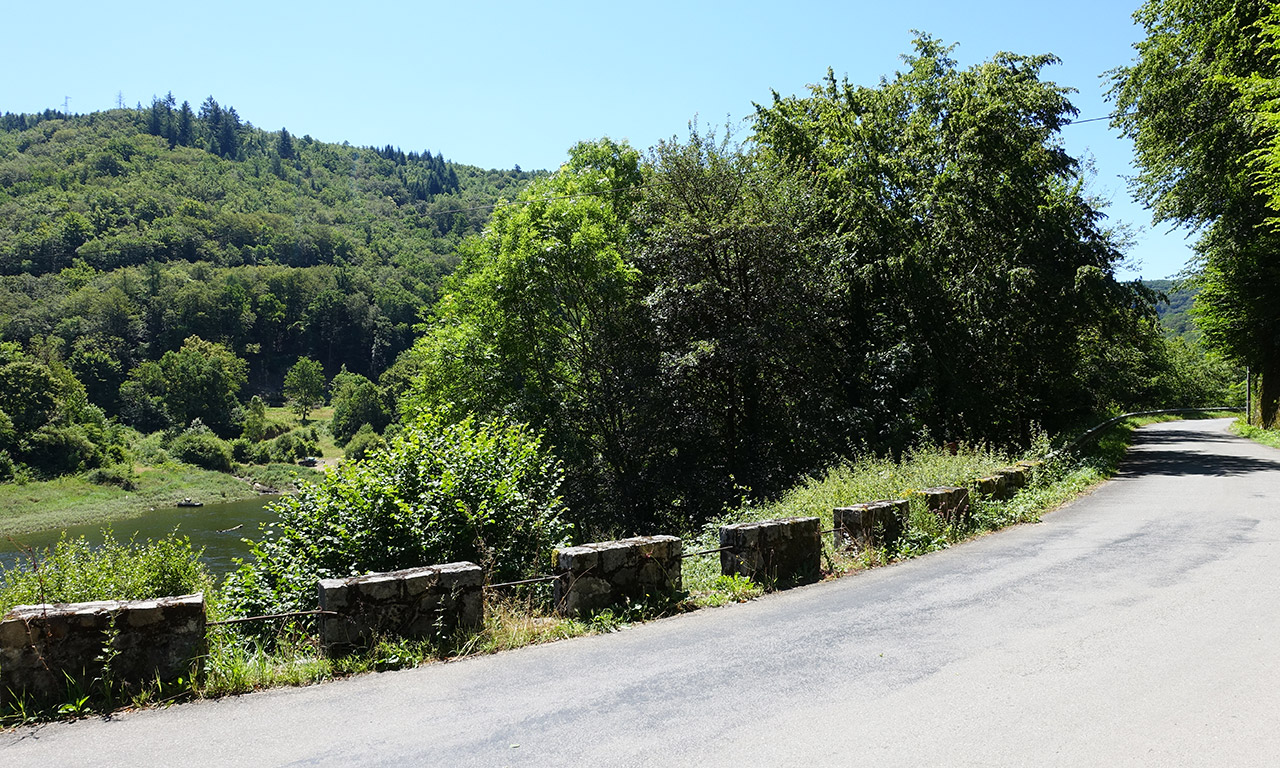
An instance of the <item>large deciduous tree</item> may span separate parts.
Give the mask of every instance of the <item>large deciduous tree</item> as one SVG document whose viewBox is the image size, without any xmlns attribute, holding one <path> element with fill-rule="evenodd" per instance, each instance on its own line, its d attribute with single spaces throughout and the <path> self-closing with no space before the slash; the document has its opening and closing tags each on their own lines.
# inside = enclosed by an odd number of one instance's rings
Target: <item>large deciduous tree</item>
<svg viewBox="0 0 1280 768">
<path fill-rule="evenodd" d="M 625 252 L 631 230 L 630 212 L 643 179 L 638 151 L 605 139 L 572 147 L 569 162 L 552 176 L 532 183 L 513 204 L 497 209 L 485 234 L 462 244 L 463 260 L 437 306 L 430 332 L 416 345 L 423 373 L 412 406 L 452 407 L 459 416 L 471 413 L 517 419 L 543 432 L 565 462 L 574 467 L 569 490 L 580 510 L 638 497 L 626 487 L 639 482 L 646 456 L 637 419 L 646 382 L 644 364 L 647 339 L 640 316 L 640 275 Z M 607 516 L 620 523 L 626 520 L 627 512 Z"/>
<path fill-rule="evenodd" d="M 1133 182 L 1134 193 L 1151 208 L 1155 221 L 1182 225 L 1201 235 L 1197 243 L 1200 290 L 1196 310 L 1206 343 L 1261 372 L 1261 414 L 1264 425 L 1275 426 L 1280 405 L 1280 281 L 1280 232 L 1268 223 L 1278 212 L 1256 175 L 1259 161 L 1266 169 L 1266 147 L 1275 140 L 1275 124 L 1265 119 L 1267 98 L 1251 87 L 1275 81 L 1279 65 L 1262 22 L 1273 15 L 1272 3 L 1261 0 L 1148 0 L 1134 15 L 1147 34 L 1137 45 L 1135 63 L 1112 72 L 1112 95 L 1118 111 L 1113 123 L 1133 139 L 1140 172 Z"/>
<path fill-rule="evenodd" d="M 286 374 L 282 392 L 289 402 L 291 408 L 304 423 L 311 411 L 324 402 L 327 385 L 322 366 L 319 362 L 307 357 L 300 357 Z"/>
<path fill-rule="evenodd" d="M 924 425 L 941 437 L 999 439 L 1025 437 L 1031 425 L 1108 405 L 1096 402 L 1079 374 L 1091 339 L 1105 339 L 1125 330 L 1143 333 L 1120 308 L 1137 303 L 1134 293 L 1115 282 L 1112 269 L 1121 256 L 1084 191 L 1079 165 L 1063 149 L 1057 132 L 1075 113 L 1068 90 L 1040 77 L 1055 57 L 1003 54 L 975 67 L 958 69 L 948 47 L 925 35 L 902 70 L 876 87 L 858 86 L 830 75 L 806 97 L 779 97 L 756 113 L 756 140 L 780 163 L 810 177 L 824 201 L 817 225 L 839 234 L 841 255 L 834 267 L 841 281 L 840 312 L 845 321 L 837 336 L 854 406 L 866 409 L 882 443 L 899 444 Z"/>
</svg>

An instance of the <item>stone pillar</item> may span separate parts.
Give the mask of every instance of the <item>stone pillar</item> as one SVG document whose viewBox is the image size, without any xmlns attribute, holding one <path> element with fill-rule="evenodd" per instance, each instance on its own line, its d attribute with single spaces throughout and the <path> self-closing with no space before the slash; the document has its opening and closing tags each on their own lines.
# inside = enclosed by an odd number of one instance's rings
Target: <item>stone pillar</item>
<svg viewBox="0 0 1280 768">
<path fill-rule="evenodd" d="M 340 579 L 328 579 L 318 582 L 320 610 L 337 612 L 337 616 L 320 615 L 320 643 L 328 653 L 343 653 L 358 647 L 366 647 L 382 636 L 422 639 L 443 639 L 457 631 L 476 631 L 483 625 L 483 570 L 469 561 Z"/>
<path fill-rule="evenodd" d="M 963 487 L 942 486 L 926 489 L 922 492 L 929 510 L 948 522 L 953 524 L 965 522 L 969 519 L 970 511 L 969 490 Z"/>
<path fill-rule="evenodd" d="M 975 481 L 977 492 L 985 497 L 995 499 L 1004 499 L 1010 497 L 1008 478 L 1004 475 L 998 473 L 991 476 L 979 478 Z"/>
<path fill-rule="evenodd" d="M 0 620 L 0 701 L 22 696 L 39 705 L 65 700 L 73 689 L 83 696 L 102 683 L 105 676 L 117 693 L 132 691 L 157 680 L 168 682 L 198 673 L 207 651 L 205 602 L 202 594 L 144 600 L 17 606 Z"/>
<path fill-rule="evenodd" d="M 554 601 L 558 611 L 567 615 L 579 616 L 649 597 L 669 598 L 682 592 L 682 542 L 678 537 L 664 535 L 632 538 L 557 549 L 554 554 Z"/>
<path fill-rule="evenodd" d="M 779 588 L 818 581 L 821 577 L 821 543 L 819 517 L 805 517 L 736 524 L 720 527 L 720 546 L 730 548 L 721 552 L 721 566 L 723 575 L 743 575 L 769 588 Z"/>
<path fill-rule="evenodd" d="M 1029 479 L 1030 470 L 1026 467 L 1022 466 L 1014 466 L 1000 469 L 997 474 L 1005 479 L 1006 487 L 1006 491 L 1010 497 L 1019 489 L 1026 486 Z"/>
<path fill-rule="evenodd" d="M 837 550 L 847 545 L 860 552 L 878 546 L 893 547 L 898 541 L 904 532 L 909 513 L 909 503 L 905 500 L 882 500 L 833 509 L 833 544 Z"/>
</svg>

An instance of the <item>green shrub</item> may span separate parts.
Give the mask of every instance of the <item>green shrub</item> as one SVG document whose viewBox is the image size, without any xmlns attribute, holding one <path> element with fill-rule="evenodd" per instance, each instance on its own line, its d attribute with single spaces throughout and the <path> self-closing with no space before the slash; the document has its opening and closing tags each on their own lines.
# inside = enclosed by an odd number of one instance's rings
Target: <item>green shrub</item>
<svg viewBox="0 0 1280 768">
<path fill-rule="evenodd" d="M 201 431 L 187 431 L 177 437 L 169 447 L 170 454 L 179 461 L 215 471 L 230 472 L 233 466 L 231 449 L 227 443 L 212 433 Z"/>
<path fill-rule="evenodd" d="M 242 437 L 229 441 L 229 446 L 231 450 L 233 461 L 241 463 L 247 463 L 251 462 L 254 456 L 253 444 L 249 439 Z"/>
<path fill-rule="evenodd" d="M 252 447 L 246 452 L 255 464 L 281 463 L 290 463 L 307 456 L 319 455 L 321 451 L 315 429 L 311 428 L 298 428 Z"/>
<path fill-rule="evenodd" d="M 71 539 L 64 536 L 52 549 L 37 551 L 34 565 L 28 558 L 21 558 L 13 568 L 0 567 L 0 615 L 17 605 L 62 602 L 80 602 L 115 599 L 141 599 L 188 594 L 211 590 L 212 578 L 200 560 L 201 550 L 193 550 L 189 538 L 171 535 L 159 540 L 141 543 L 118 541 L 106 530 L 103 546 L 93 548 L 83 537 Z"/>
<path fill-rule="evenodd" d="M 132 490 L 136 488 L 135 476 L 131 464 L 117 463 L 92 470 L 84 476 L 90 482 L 97 485 L 114 485 L 126 490 Z"/>
<path fill-rule="evenodd" d="M 233 610 L 247 615 L 313 608 L 316 602 L 316 580 L 463 560 L 477 562 L 497 579 L 519 578 L 547 567 L 551 549 L 566 540 L 571 528 L 561 519 L 565 508 L 557 495 L 563 469 L 525 426 L 475 422 L 472 418 L 448 425 L 436 414 L 428 412 L 392 441 L 387 451 L 364 463 L 350 462 L 274 505 L 280 521 L 264 529 L 264 538 L 253 546 L 253 560 L 228 577 L 225 590 Z"/>
<path fill-rule="evenodd" d="M 135 456 L 140 463 L 149 466 L 158 466 L 170 461 L 172 457 L 165 448 L 165 435 L 161 431 L 140 437 L 133 444 L 132 448 Z"/>
<path fill-rule="evenodd" d="M 369 457 L 374 451 L 386 448 L 386 442 L 369 424 L 365 424 L 351 438 L 344 448 L 344 458 L 350 461 L 362 461 Z"/>
</svg>

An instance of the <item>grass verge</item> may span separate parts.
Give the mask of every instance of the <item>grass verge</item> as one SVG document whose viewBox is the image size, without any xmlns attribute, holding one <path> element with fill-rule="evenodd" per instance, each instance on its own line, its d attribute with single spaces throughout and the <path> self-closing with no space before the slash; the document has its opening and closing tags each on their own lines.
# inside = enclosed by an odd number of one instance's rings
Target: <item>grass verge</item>
<svg viewBox="0 0 1280 768">
<path fill-rule="evenodd" d="M 1243 437 L 1274 448 L 1280 448 L 1280 430 L 1274 429 L 1270 430 L 1244 423 L 1238 419 L 1231 427 L 1231 431 Z"/>
</svg>

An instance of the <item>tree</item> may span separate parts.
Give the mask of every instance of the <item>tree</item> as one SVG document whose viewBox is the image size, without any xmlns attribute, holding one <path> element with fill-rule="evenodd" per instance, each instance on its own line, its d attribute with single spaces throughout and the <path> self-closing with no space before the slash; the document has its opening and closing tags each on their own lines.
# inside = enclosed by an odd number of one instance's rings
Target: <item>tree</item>
<svg viewBox="0 0 1280 768">
<path fill-rule="evenodd" d="M 1180 224 L 1201 235 L 1196 245 L 1200 288 L 1195 314 L 1203 330 L 1205 343 L 1261 373 L 1260 411 L 1264 425 L 1275 426 L 1280 409 L 1280 281 L 1280 232 L 1266 224 L 1278 214 L 1266 191 L 1267 142 L 1275 136 L 1275 128 L 1257 108 L 1269 102 L 1246 84 L 1274 82 L 1279 67 L 1265 23 L 1273 18 L 1272 4 L 1258 0 L 1148 0 L 1134 15 L 1148 35 L 1135 46 L 1139 55 L 1133 64 L 1113 71 L 1111 92 L 1118 112 L 1112 123 L 1133 139 L 1140 172 L 1133 184 L 1135 195 L 1149 206 L 1156 221 Z M 1258 161 L 1264 170 L 1262 187 L 1257 184 Z"/>
<path fill-rule="evenodd" d="M 284 382 L 283 393 L 291 404 L 291 408 L 305 424 L 308 414 L 316 407 L 323 404 L 327 385 L 322 366 L 318 361 L 305 357 L 300 357 L 287 373 Z"/>
<path fill-rule="evenodd" d="M 333 418 L 331 424 L 331 431 L 339 445 L 345 443 L 365 426 L 376 432 L 380 432 L 390 423 L 391 417 L 382 393 L 378 386 L 363 376 L 348 372 L 345 367 L 334 378 L 332 385 Z"/>
<path fill-rule="evenodd" d="M 463 260 L 435 309 L 433 323 L 416 348 L 422 374 L 409 404 L 451 409 L 460 418 L 469 413 L 517 419 L 544 433 L 558 455 L 572 466 L 571 508 L 596 511 L 603 524 L 635 519 L 617 506 L 639 496 L 631 487 L 642 482 L 644 429 L 636 417 L 646 412 L 639 400 L 645 390 L 648 333 L 643 328 L 639 274 L 626 253 L 632 208 L 644 178 L 639 153 L 627 145 L 604 139 L 577 144 L 570 152 L 570 160 L 553 176 L 535 181 L 520 194 L 519 205 L 498 207 L 485 234 L 466 241 L 460 248 Z"/>
<path fill-rule="evenodd" d="M 166 352 L 158 362 L 159 383 L 163 389 L 161 397 L 168 418 L 173 425 L 184 428 L 197 418 L 218 435 L 229 435 L 231 431 L 232 413 L 238 404 L 236 395 L 247 380 L 247 364 L 224 345 L 204 340 L 197 336 L 191 336 L 184 341 L 180 349 Z"/>
<path fill-rule="evenodd" d="M 832 73 L 806 97 L 778 97 L 756 112 L 756 139 L 768 154 L 811 183 L 821 205 L 809 227 L 838 234 L 840 256 L 830 264 L 839 302 L 831 311 L 843 321 L 829 341 L 846 387 L 845 412 L 866 421 L 872 447 L 905 448 L 923 428 L 944 439 L 1026 440 L 1033 422 L 1054 426 L 1092 411 L 1097 399 L 1078 371 L 1097 339 L 1155 333 L 1152 312 L 1128 313 L 1125 308 L 1143 305 L 1142 297 L 1113 279 L 1120 253 L 1092 201 L 1085 196 L 1078 163 L 1063 150 L 1057 131 L 1075 114 L 1066 89 L 1040 77 L 1056 58 L 1003 53 L 976 66 L 959 69 L 948 46 L 922 35 L 901 71 L 872 88 L 837 80 Z"/>
<path fill-rule="evenodd" d="M 280 158 L 285 159 L 292 159 L 294 156 L 294 148 L 292 138 L 287 129 L 282 127 L 278 135 L 277 146 L 277 152 Z"/>
<path fill-rule="evenodd" d="M 837 242 L 829 233 L 811 231 L 806 223 L 816 215 L 813 193 L 781 167 L 694 128 L 687 142 L 660 142 L 652 153 L 653 187 L 639 207 L 636 227 L 645 233 L 634 256 L 650 291 L 644 300 L 654 332 L 658 371 L 654 380 L 663 408 L 653 422 L 667 450 L 653 452 L 658 464 L 650 474 L 670 481 L 664 494 L 684 499 L 693 518 L 679 522 L 696 526 L 703 511 L 724 504 L 748 477 L 752 490 L 766 496 L 786 486 L 799 475 L 826 463 L 851 445 L 850 422 L 836 416 L 842 412 L 839 367 L 832 365 L 831 335 L 840 322 L 829 277 Z"/>
<path fill-rule="evenodd" d="M 189 102 L 184 100 L 179 111 L 178 122 L 176 133 L 176 144 L 183 146 L 191 146 L 193 138 L 193 124 L 195 116 Z"/>
</svg>

